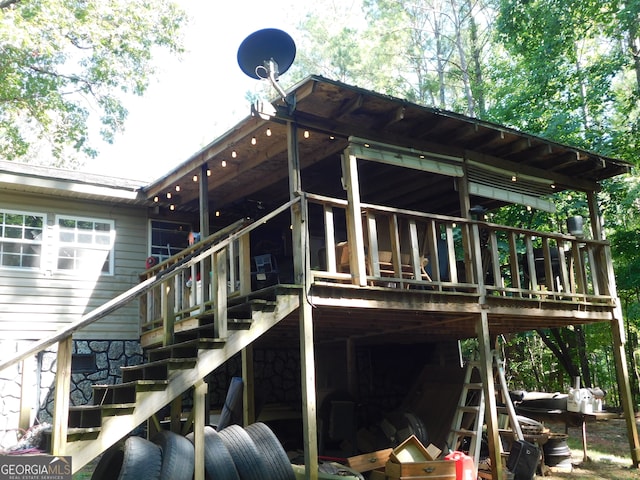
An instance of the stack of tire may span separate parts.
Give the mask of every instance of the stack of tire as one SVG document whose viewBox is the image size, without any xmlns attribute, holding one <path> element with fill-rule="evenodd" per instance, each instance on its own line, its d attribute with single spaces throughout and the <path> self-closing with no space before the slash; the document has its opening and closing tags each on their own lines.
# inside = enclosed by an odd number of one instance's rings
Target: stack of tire
<svg viewBox="0 0 640 480">
<path fill-rule="evenodd" d="M 237 425 L 231 425 L 218 432 L 213 427 L 205 426 L 205 471 L 207 479 L 224 480 L 295 480 L 294 470 L 285 451 L 275 435 L 268 426 L 262 423 L 255 423 L 244 428 Z M 193 432 L 185 437 L 169 431 L 163 431 L 154 436 L 150 441 L 140 437 L 130 437 L 107 450 L 98 463 L 91 478 L 97 480 L 192 480 L 194 472 L 194 455 Z"/>
</svg>

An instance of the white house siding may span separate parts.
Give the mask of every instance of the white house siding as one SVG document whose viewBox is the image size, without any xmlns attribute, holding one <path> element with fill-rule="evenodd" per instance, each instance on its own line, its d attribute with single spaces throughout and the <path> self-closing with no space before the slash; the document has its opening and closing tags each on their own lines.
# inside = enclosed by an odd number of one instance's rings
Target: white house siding
<svg viewBox="0 0 640 480">
<path fill-rule="evenodd" d="M 0 267 L 0 338 L 20 340 L 40 339 L 60 329 L 138 283 L 138 274 L 143 270 L 147 254 L 148 226 L 146 209 L 117 203 L 108 204 L 81 199 L 72 199 L 14 192 L 0 192 L 0 209 L 46 214 L 47 227 L 43 249 L 43 267 L 38 270 L 7 268 Z M 57 215 L 112 220 L 115 228 L 114 261 L 113 276 L 92 272 L 86 275 L 63 274 L 55 269 L 54 227 Z M 74 339 L 123 340 L 139 338 L 139 310 L 137 300 L 74 335 Z"/>
</svg>

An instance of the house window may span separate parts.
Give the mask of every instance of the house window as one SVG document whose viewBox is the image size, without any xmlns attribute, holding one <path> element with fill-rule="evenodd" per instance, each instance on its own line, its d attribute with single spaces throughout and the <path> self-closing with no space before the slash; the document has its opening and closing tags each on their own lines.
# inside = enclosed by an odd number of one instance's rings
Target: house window
<svg viewBox="0 0 640 480">
<path fill-rule="evenodd" d="M 58 216 L 56 220 L 58 246 L 57 263 L 57 270 L 72 273 L 92 273 L 98 271 L 104 274 L 113 274 L 113 248 L 115 237 L 114 221 L 107 220 L 73 217 Z"/>
<path fill-rule="evenodd" d="M 43 232 L 45 224 L 45 215 L 30 213 L 10 211 L 0 211 L 0 266 L 4 267 L 34 269 L 40 269 L 42 253 Z"/>
<path fill-rule="evenodd" d="M 187 248 L 189 244 L 188 238 L 191 227 L 188 223 L 167 222 L 165 221 L 151 220 L 151 248 L 150 255 L 156 257 L 161 262 Z"/>
</svg>

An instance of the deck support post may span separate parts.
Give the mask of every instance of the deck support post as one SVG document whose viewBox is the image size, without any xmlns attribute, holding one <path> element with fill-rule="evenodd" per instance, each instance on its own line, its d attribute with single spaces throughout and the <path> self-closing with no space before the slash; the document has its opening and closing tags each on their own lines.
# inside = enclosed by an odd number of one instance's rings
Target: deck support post
<svg viewBox="0 0 640 480">
<path fill-rule="evenodd" d="M 625 352 L 625 344 L 624 323 L 621 308 L 618 300 L 618 304 L 614 310 L 611 324 L 613 340 L 613 351 L 615 360 L 619 394 L 624 414 L 627 430 L 627 436 L 629 441 L 631 458 L 633 467 L 640 468 L 640 444 L 635 417 L 629 377 L 629 372 Z"/>
<path fill-rule="evenodd" d="M 255 394 L 254 371 L 254 357 L 253 344 L 250 344 L 242 350 L 241 354 L 242 364 L 242 377 L 244 381 L 243 396 L 243 424 L 246 426 L 256 422 L 255 413 Z"/>
<path fill-rule="evenodd" d="M 194 461 L 195 465 L 194 472 L 194 480 L 205 480 L 205 436 L 204 432 L 205 426 L 208 422 L 207 415 L 207 404 L 206 400 L 208 388 L 207 383 L 200 379 L 194 386 L 193 398 L 194 404 L 194 422 L 193 426 L 194 432 Z"/>
<path fill-rule="evenodd" d="M 633 467 L 640 468 L 640 442 L 636 423 L 625 349 L 626 337 L 624 330 L 624 322 L 622 308 L 618 297 L 612 258 L 610 248 L 604 248 L 603 253 L 604 263 L 607 269 L 607 293 L 616 300 L 615 306 L 612 313 L 611 327 L 613 340 L 613 351 L 615 362 L 619 395 L 624 414 L 627 430 L 627 436 L 629 441 L 631 458 Z M 604 237 L 601 226 L 596 193 L 591 191 L 587 195 L 589 205 L 590 221 L 593 237 L 600 240 Z"/>
<path fill-rule="evenodd" d="M 485 400 L 485 420 L 487 427 L 488 444 L 493 480 L 503 480 L 504 478 L 502 465 L 497 408 L 493 370 L 493 364 L 494 360 L 491 345 L 491 341 L 488 322 L 488 314 L 486 310 L 482 310 L 480 317 L 477 322 L 476 327 L 480 357 L 480 370 Z"/>
<path fill-rule="evenodd" d="M 300 341 L 301 363 L 302 412 L 304 449 L 305 479 L 318 480 L 318 456 L 316 392 L 314 340 L 313 335 L 313 308 L 306 298 L 305 292 L 301 292 L 300 297 Z"/>
<path fill-rule="evenodd" d="M 317 432 L 315 358 L 313 327 L 313 308 L 308 300 L 311 284 L 309 257 L 308 209 L 306 199 L 302 194 L 300 171 L 301 170 L 297 134 L 297 125 L 293 122 L 289 122 L 287 131 L 289 180 L 290 196 L 292 200 L 301 196 L 300 202 L 293 205 L 291 211 L 292 227 L 292 241 L 295 271 L 294 272 L 295 282 L 302 287 L 300 291 L 299 326 L 301 369 L 302 411 L 304 454 L 305 480 L 318 480 L 318 445 Z"/>
</svg>

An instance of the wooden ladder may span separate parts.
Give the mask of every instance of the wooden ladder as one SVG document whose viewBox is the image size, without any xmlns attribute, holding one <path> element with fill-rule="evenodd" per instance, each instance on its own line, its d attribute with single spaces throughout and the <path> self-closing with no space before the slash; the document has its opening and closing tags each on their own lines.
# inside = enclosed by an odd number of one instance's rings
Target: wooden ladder
<svg viewBox="0 0 640 480">
<path fill-rule="evenodd" d="M 454 415 L 447 443 L 448 447 L 452 450 L 459 449 L 464 439 L 469 439 L 468 455 L 473 458 L 476 469 L 479 464 L 484 416 L 486 410 L 483 386 L 482 382 L 472 382 L 474 369 L 478 371 L 478 378 L 481 378 L 480 371 L 480 363 L 476 361 L 471 361 L 467 363 L 462 390 Z M 510 398 L 504 372 L 504 362 L 494 351 L 493 355 L 493 378 L 497 382 L 496 392 L 500 391 L 509 419 L 510 427 L 516 439 L 522 440 L 523 436 L 513 404 Z"/>
</svg>

